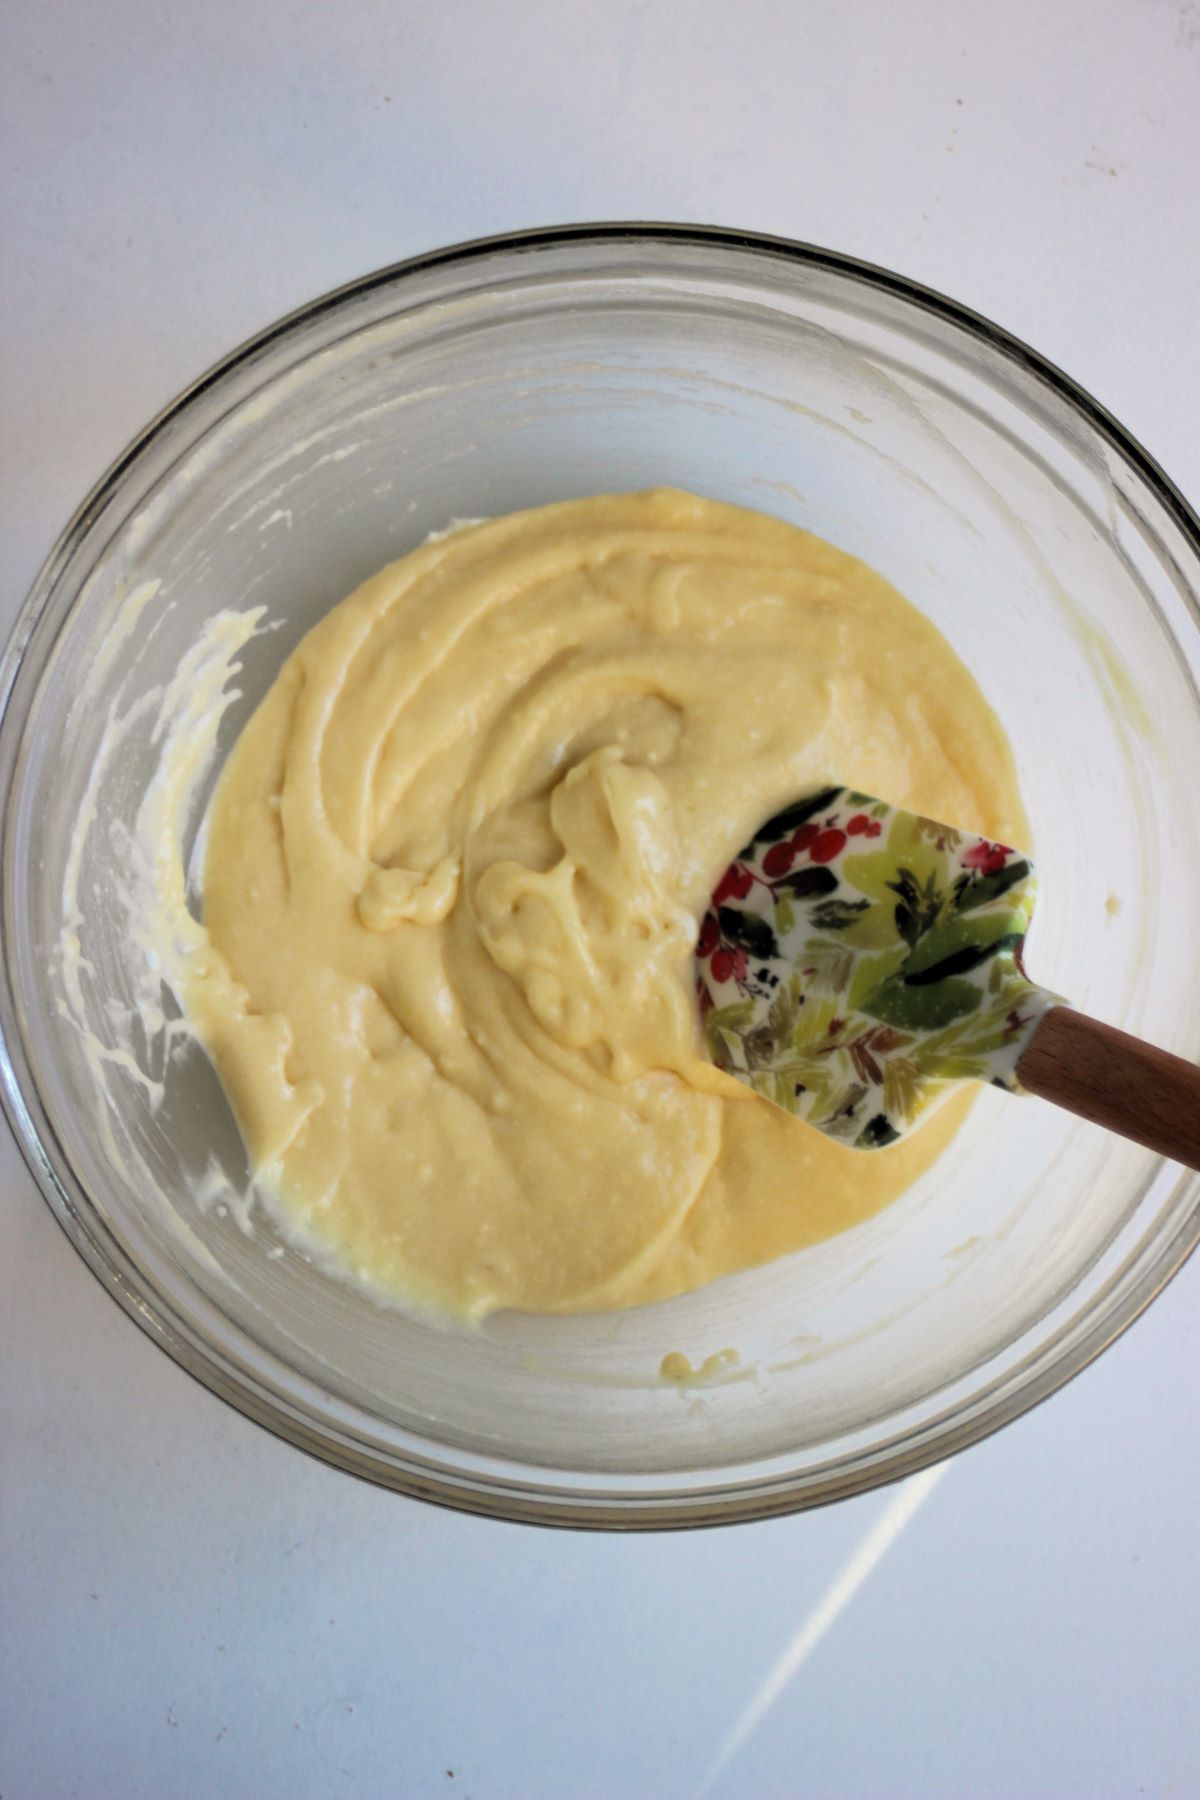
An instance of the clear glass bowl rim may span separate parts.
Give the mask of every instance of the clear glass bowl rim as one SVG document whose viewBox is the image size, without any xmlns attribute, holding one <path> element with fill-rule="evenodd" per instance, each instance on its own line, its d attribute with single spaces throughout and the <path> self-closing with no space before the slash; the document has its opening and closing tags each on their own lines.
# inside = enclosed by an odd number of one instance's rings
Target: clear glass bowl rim
<svg viewBox="0 0 1200 1800">
<path fill-rule="evenodd" d="M 992 1434 L 1060 1389 L 1127 1329 L 1178 1272 L 1200 1241 L 1200 1206 L 1182 1220 L 1154 1262 L 1125 1286 L 1115 1304 L 1054 1357 L 1052 1341 L 963 1406 L 946 1410 L 915 1430 L 869 1446 L 838 1466 L 755 1481 L 663 1491 L 598 1491 L 522 1482 L 519 1464 L 509 1478 L 374 1451 L 358 1433 L 312 1422 L 302 1402 L 291 1401 L 242 1362 L 218 1353 L 199 1329 L 160 1293 L 149 1293 L 138 1268 L 112 1237 L 85 1194 L 74 1197 L 58 1173 L 54 1132 L 36 1093 L 24 1093 L 16 1064 L 29 1076 L 7 964 L 0 958 L 0 1098 L 20 1149 L 53 1215 L 92 1271 L 131 1317 L 188 1373 L 223 1400 L 279 1437 L 348 1473 L 423 1500 L 515 1522 L 603 1529 L 681 1528 L 751 1521 L 822 1505 L 910 1476 Z M 1094 397 L 1045 357 L 992 321 L 933 289 L 874 264 L 802 241 L 729 227 L 653 221 L 613 221 L 533 228 L 460 242 L 395 262 L 324 293 L 254 334 L 205 371 L 148 423 L 94 485 L 52 547 L 18 614 L 0 659 L 0 744 L 15 760 L 25 720 L 12 709 L 13 689 L 31 639 L 74 552 L 148 448 L 211 389 L 270 346 L 375 290 L 429 270 L 451 271 L 489 255 L 530 249 L 627 243 L 741 251 L 839 276 L 908 303 L 1014 364 L 1063 401 L 1136 472 L 1200 560 L 1200 519 L 1158 463 Z M 0 789 L 0 859 L 8 840 L 12 785 Z"/>
</svg>

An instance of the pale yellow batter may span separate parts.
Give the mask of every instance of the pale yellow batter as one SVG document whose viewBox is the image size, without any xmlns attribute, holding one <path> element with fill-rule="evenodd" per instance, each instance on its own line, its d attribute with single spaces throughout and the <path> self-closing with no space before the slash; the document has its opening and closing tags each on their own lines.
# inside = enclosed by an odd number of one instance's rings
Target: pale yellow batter
<svg viewBox="0 0 1200 1800">
<path fill-rule="evenodd" d="M 813 537 L 762 515 L 663 490 L 565 503 L 458 530 L 383 570 L 330 613 L 296 649 L 235 747 L 213 805 L 203 894 L 209 946 L 191 960 L 183 998 L 228 1090 L 252 1155 L 294 1227 L 350 1271 L 406 1297 L 470 1318 L 500 1307 L 552 1312 L 626 1306 L 666 1296 L 836 1233 L 890 1202 L 939 1153 L 963 1115 L 954 1102 L 912 1138 L 873 1154 L 839 1147 L 715 1071 L 704 1057 L 695 1020 L 691 963 L 697 920 L 723 867 L 773 809 L 834 778 L 1007 842 L 1026 840 L 1008 744 L 979 690 L 935 628 L 870 569 Z"/>
</svg>

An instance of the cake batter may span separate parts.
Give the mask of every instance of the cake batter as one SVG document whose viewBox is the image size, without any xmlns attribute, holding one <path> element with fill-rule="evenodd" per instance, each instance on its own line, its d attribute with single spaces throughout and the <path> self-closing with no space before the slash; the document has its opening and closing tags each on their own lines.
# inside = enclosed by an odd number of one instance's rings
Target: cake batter
<svg viewBox="0 0 1200 1800">
<path fill-rule="evenodd" d="M 718 875 L 762 820 L 798 793 L 838 780 L 1007 842 L 1027 841 L 1008 743 L 978 687 L 932 624 L 864 564 L 778 520 L 669 489 L 563 503 L 463 528 L 432 541 L 368 581 L 314 628 L 290 657 L 233 750 L 214 799 L 204 871 L 204 940 L 187 960 L 182 998 L 231 1098 L 252 1159 L 286 1221 L 348 1271 L 404 1299 L 470 1319 L 503 1307 L 559 1313 L 634 1305 L 670 1295 L 837 1233 L 886 1205 L 935 1159 L 968 1103 L 954 1100 L 912 1138 L 869 1156 L 833 1143 L 716 1071 L 706 1059 L 696 1021 L 691 961 L 698 923 Z"/>
</svg>

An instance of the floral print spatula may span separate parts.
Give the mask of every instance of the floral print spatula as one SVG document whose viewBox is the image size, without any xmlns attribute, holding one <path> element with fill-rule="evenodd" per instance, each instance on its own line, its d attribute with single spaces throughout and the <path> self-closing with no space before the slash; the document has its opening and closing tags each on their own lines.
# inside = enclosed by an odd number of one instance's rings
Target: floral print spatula
<svg viewBox="0 0 1200 1800">
<path fill-rule="evenodd" d="M 912 814 L 863 793 L 831 786 L 798 801 L 769 820 L 724 873 L 702 923 L 696 954 L 698 996 L 709 1053 L 719 1067 L 830 1136 L 861 1150 L 885 1147 L 910 1129 L 949 1087 L 969 1079 L 1039 1096 L 1192 1167 L 1200 1167 L 1200 1068 L 1077 1012 L 1024 974 L 1022 951 L 1037 892 L 1033 864 L 1019 851 Z"/>
</svg>

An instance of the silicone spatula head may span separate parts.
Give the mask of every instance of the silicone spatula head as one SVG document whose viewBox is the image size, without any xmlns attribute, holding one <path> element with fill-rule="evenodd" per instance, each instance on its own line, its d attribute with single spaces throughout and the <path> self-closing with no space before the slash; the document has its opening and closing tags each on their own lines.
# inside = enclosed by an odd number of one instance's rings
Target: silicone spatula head
<svg viewBox="0 0 1200 1800">
<path fill-rule="evenodd" d="M 881 1148 L 908 1131 L 950 1086 L 970 1079 L 1017 1089 L 1017 1064 L 1054 997 L 1027 980 L 1020 960 L 1037 890 L 1032 862 L 1020 852 L 842 787 L 830 787 L 801 799 L 766 822 L 721 878 L 702 924 L 696 955 L 699 1000 L 709 1052 L 718 1066 L 827 1134 L 857 1148 Z"/>
</svg>

